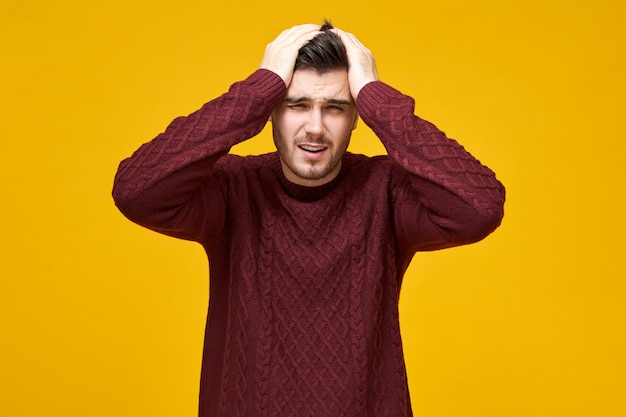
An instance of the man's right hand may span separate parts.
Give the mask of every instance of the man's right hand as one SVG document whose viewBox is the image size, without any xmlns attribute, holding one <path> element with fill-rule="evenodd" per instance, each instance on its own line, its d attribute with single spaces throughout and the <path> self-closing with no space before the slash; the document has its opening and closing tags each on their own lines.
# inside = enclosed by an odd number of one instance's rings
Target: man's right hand
<svg viewBox="0 0 626 417">
<path fill-rule="evenodd" d="M 264 56 L 259 68 L 270 70 L 280 76 L 284 81 L 287 87 L 289 86 L 294 70 L 295 62 L 300 48 L 317 35 L 321 33 L 319 25 L 313 24 L 306 24 L 293 27 L 285 30 L 275 39 L 267 45 Z"/>
</svg>

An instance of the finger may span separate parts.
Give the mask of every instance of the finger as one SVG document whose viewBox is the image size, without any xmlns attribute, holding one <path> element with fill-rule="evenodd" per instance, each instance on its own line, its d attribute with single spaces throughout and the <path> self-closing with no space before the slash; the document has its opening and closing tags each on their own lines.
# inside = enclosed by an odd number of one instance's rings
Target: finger
<svg viewBox="0 0 626 417">
<path fill-rule="evenodd" d="M 313 24 L 305 24 L 292 27 L 283 31 L 275 40 L 281 43 L 292 43 L 298 40 L 302 39 L 306 39 L 307 41 L 311 38 L 320 33 L 320 26 Z"/>
<path fill-rule="evenodd" d="M 299 49 L 315 36 L 321 33 L 320 26 L 312 24 L 305 24 L 292 27 L 281 32 L 277 38 L 267 45 L 263 59 L 259 67 L 270 70 L 281 76 L 287 85 L 289 84 Z"/>
<path fill-rule="evenodd" d="M 368 54 L 372 52 L 364 46 L 354 34 L 338 29 L 333 29 L 340 37 L 345 46 L 348 53 L 355 52 L 353 53 L 360 52 Z"/>
<path fill-rule="evenodd" d="M 349 65 L 350 65 L 348 75 L 352 95 L 356 98 L 363 86 L 370 82 L 378 79 L 378 75 L 376 67 L 375 60 L 371 51 L 367 48 L 352 34 L 338 29 L 336 32 L 340 37 L 346 49 L 346 53 L 348 57 Z"/>
<path fill-rule="evenodd" d="M 321 33 L 319 26 L 313 25 L 302 25 L 284 31 L 275 39 L 271 43 L 267 45 L 267 50 L 286 51 L 293 51 L 287 54 L 295 54 L 299 49 L 316 36 Z"/>
</svg>

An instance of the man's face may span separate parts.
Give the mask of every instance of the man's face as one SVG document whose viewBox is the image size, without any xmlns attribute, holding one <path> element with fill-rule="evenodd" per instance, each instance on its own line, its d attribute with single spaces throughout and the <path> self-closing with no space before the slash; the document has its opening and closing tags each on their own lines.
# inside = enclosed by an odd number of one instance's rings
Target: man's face
<svg viewBox="0 0 626 417">
<path fill-rule="evenodd" d="M 341 168 L 341 160 L 348 146 L 352 131 L 356 125 L 357 117 L 356 106 L 351 96 L 346 70 L 337 70 L 320 74 L 312 70 L 300 69 L 294 73 L 284 101 L 272 113 L 272 125 L 274 141 L 280 156 L 283 173 L 290 182 L 306 186 L 318 186 L 329 182 L 337 176 Z"/>
</svg>

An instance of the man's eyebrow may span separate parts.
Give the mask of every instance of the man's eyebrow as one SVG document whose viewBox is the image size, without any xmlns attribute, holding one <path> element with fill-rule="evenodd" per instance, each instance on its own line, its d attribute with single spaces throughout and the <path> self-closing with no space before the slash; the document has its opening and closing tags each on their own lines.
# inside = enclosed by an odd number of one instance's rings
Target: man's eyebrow
<svg viewBox="0 0 626 417">
<path fill-rule="evenodd" d="M 310 99 L 306 97 L 286 97 L 284 101 L 290 103 L 299 103 L 309 101 Z"/>
<path fill-rule="evenodd" d="M 329 98 L 331 99 L 326 99 L 322 102 L 327 103 L 341 105 L 350 105 L 354 103 L 350 100 L 341 99 L 337 98 Z M 311 99 L 307 97 L 286 97 L 284 101 L 288 103 L 300 103 L 304 102 L 311 101 Z"/>
<path fill-rule="evenodd" d="M 350 100 L 340 99 L 327 99 L 329 100 L 325 100 L 325 102 L 333 104 L 344 105 L 350 105 L 354 103 Z"/>
</svg>

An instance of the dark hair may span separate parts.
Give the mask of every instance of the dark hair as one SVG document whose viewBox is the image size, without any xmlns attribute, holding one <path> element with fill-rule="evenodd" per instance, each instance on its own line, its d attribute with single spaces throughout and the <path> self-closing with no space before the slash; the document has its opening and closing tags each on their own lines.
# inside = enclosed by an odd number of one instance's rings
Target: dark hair
<svg viewBox="0 0 626 417">
<path fill-rule="evenodd" d="M 310 69 L 320 73 L 324 73 L 332 70 L 343 69 L 348 70 L 348 60 L 345 47 L 339 36 L 330 30 L 335 27 L 326 19 L 320 29 L 323 33 L 316 36 L 303 46 L 299 50 L 295 65 L 294 71 L 300 69 Z"/>
</svg>

